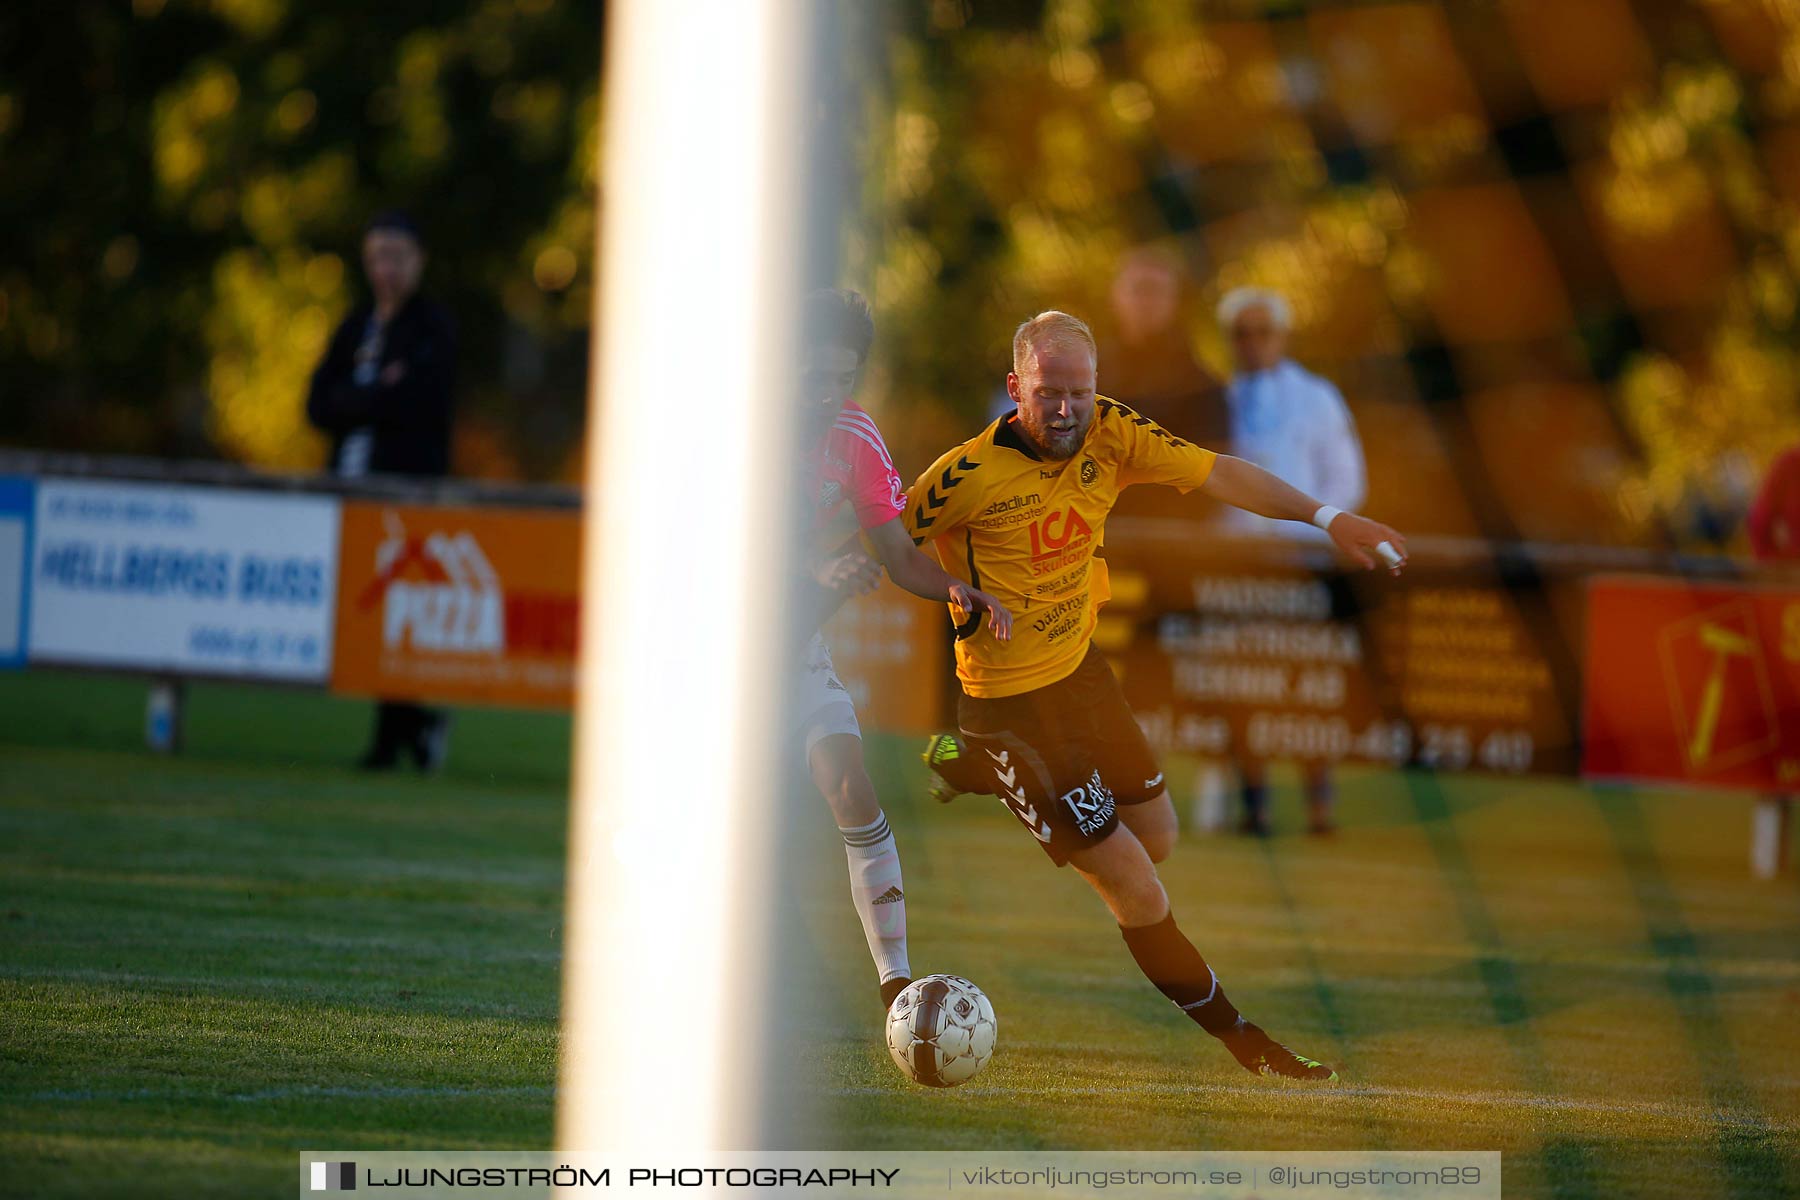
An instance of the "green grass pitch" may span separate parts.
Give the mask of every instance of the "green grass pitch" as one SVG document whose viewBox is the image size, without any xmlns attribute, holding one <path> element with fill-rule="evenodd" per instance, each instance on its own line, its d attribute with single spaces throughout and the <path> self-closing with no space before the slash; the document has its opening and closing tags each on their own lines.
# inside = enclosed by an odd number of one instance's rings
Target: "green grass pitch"
<svg viewBox="0 0 1800 1200">
<path fill-rule="evenodd" d="M 927 805 L 911 741 L 874 738 L 870 763 L 905 857 L 915 967 L 969 975 L 994 998 L 1002 1029 L 995 1062 L 968 1086 L 940 1093 L 904 1084 L 881 1048 L 874 980 L 842 891 L 842 859 L 824 814 L 801 822 L 789 906 L 807 1045 L 792 1082 L 816 1102 L 801 1108 L 788 1144 L 807 1148 L 1501 1149 L 1508 1196 L 1768 1197 L 1800 1191 L 1800 889 L 1746 877 L 1747 800 L 1588 789 L 1565 782 L 1346 771 L 1338 839 L 1188 837 L 1162 870 L 1176 913 L 1244 1011 L 1298 1049 L 1340 1066 L 1342 1086 L 1314 1089 L 1251 1078 L 1144 983 L 1098 902 L 1072 872 L 1056 872 L 991 799 Z M 91 676 L 0 676 L 0 1196 L 288 1195 L 299 1148 L 547 1148 L 552 1126 L 568 720 L 495 711 L 460 714 L 445 777 L 369 777 L 345 768 L 367 729 L 366 707 L 305 693 L 214 686 L 194 689 L 187 755 L 156 760 L 137 749 L 144 685 Z M 1278 796 L 1277 817 L 1300 824 L 1292 792 Z"/>
</svg>

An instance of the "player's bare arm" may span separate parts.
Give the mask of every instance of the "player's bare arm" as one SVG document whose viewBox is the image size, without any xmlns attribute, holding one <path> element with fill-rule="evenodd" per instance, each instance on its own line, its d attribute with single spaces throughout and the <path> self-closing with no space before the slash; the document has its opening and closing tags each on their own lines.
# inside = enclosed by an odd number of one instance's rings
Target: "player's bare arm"
<svg viewBox="0 0 1800 1200">
<path fill-rule="evenodd" d="M 914 545 L 902 519 L 897 518 L 865 531 L 878 557 L 898 586 L 924 599 L 954 604 L 965 612 L 986 612 L 990 629 L 997 640 L 1006 641 L 1011 638 L 1012 620 L 1010 612 L 994 597 L 947 573 Z"/>
<path fill-rule="evenodd" d="M 1405 539 L 1399 532 L 1381 523 L 1350 512 L 1331 510 L 1261 467 L 1230 455 L 1220 455 L 1199 491 L 1214 499 L 1263 516 L 1311 523 L 1325 509 L 1323 526 L 1341 552 L 1366 569 L 1374 569 L 1380 556 L 1397 576 L 1405 562 Z M 1384 544 L 1391 548 L 1392 558 L 1382 550 Z"/>
</svg>

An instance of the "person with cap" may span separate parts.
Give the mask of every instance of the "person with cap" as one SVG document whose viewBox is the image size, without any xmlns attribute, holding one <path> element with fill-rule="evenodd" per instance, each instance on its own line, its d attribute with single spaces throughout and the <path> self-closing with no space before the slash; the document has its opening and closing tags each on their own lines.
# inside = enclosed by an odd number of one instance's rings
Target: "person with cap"
<svg viewBox="0 0 1800 1200">
<path fill-rule="evenodd" d="M 311 378 L 306 409 L 309 421 L 331 438 L 330 470 L 340 478 L 352 479 L 374 474 L 432 477 L 447 475 L 450 464 L 456 348 L 454 325 L 447 310 L 419 292 L 427 255 L 419 229 L 406 213 L 391 210 L 374 217 L 365 230 L 360 251 L 371 297 L 342 320 Z M 448 715 L 410 702 L 383 701 L 378 705 L 373 740 L 360 765 L 372 769 L 391 769 L 407 752 L 422 771 L 439 768 L 447 751 Z"/>
</svg>

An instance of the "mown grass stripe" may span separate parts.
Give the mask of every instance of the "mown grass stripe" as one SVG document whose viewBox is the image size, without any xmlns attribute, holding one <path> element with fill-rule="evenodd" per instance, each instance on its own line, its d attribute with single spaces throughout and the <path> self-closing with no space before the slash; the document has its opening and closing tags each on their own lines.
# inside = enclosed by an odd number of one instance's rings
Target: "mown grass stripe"
<svg viewBox="0 0 1800 1200">
<path fill-rule="evenodd" d="M 1342 1047 L 1343 1062 L 1332 1064 L 1342 1077 L 1350 1075 L 1355 1060 L 1351 1033 L 1333 986 L 1322 969 L 1311 939 L 1305 932 L 1298 907 L 1282 870 L 1282 856 L 1276 853 L 1270 839 L 1264 839 L 1263 858 L 1273 887 L 1280 901 L 1298 948 L 1302 964 L 1310 980 L 1310 989 L 1323 1017 L 1327 1033 L 1336 1045 Z M 1387 1148 L 1392 1144 L 1385 1129 L 1372 1112 L 1364 1111 L 1359 1122 L 1371 1149 Z M 1302 1045 L 1299 1052 L 1309 1054 L 1315 1053 Z M 1271 1034 L 1279 1041 L 1283 1040 L 1279 1030 Z"/>
<path fill-rule="evenodd" d="M 1541 1094 L 1552 1092 L 1552 1080 L 1544 1067 L 1542 1045 L 1531 1026 L 1532 1010 L 1515 964 L 1507 952 L 1499 928 L 1488 909 L 1467 854 L 1455 830 L 1453 812 L 1435 774 L 1421 770 L 1401 771 L 1423 832 L 1458 908 L 1459 921 L 1480 952 L 1474 964 L 1495 1018 L 1513 1051 L 1516 1065 L 1529 1090 Z M 1562 1200 L 1583 1200 L 1600 1195 L 1592 1146 L 1580 1139 L 1553 1134 L 1542 1139 L 1540 1154 L 1552 1194 Z"/>
<path fill-rule="evenodd" d="M 133 1088 L 112 1090 L 88 1088 L 46 1089 L 13 1098 L 19 1104 L 117 1102 L 146 1100 L 165 1101 L 257 1103 L 316 1098 L 347 1099 L 474 1098 L 511 1097 L 553 1097 L 555 1088 L 546 1085 L 443 1086 L 379 1086 L 298 1085 L 241 1091 L 209 1091 L 198 1089 Z"/>
<path fill-rule="evenodd" d="M 1270 1096 L 1272 1088 L 1308 1094 L 1311 1102 L 1324 1106 L 1359 1100 L 1389 1100 L 1468 1108 L 1488 1108 L 1510 1114 L 1522 1110 L 1550 1113 L 1626 1117 L 1679 1124 L 1712 1120 L 1773 1137 L 1792 1136 L 1792 1127 L 1765 1117 L 1721 1112 L 1706 1105 L 1594 1100 L 1517 1091 L 1463 1091 L 1352 1082 L 1324 1087 L 1273 1084 L 1247 1077 L 1245 1083 L 1139 1083 L 1132 1086 L 1137 1095 L 1153 1097 L 1226 1097 L 1260 1099 Z M 970 1097 L 1092 1098 L 1118 1095 L 1117 1086 L 1005 1085 L 978 1082 L 960 1087 L 959 1094 Z M 830 1088 L 830 1094 L 845 1096 L 891 1096 L 892 1086 L 844 1085 Z M 1012 1047 L 1020 1051 L 1038 1049 L 1029 1045 Z"/>
<path fill-rule="evenodd" d="M 1594 802 L 1611 832 L 1643 918 L 1647 944 L 1664 965 L 1663 984 L 1687 1034 L 1711 1102 L 1716 1146 L 1732 1196 L 1748 1199 L 1792 1194 L 1786 1163 L 1795 1150 L 1790 1139 L 1785 1151 L 1767 1130 L 1725 1118 L 1728 1114 L 1757 1113 L 1757 1107 L 1744 1084 L 1744 1073 L 1717 1003 L 1715 984 L 1702 957 L 1698 939 L 1682 913 L 1681 904 L 1662 867 L 1636 794 L 1624 792 L 1596 796 Z"/>
</svg>

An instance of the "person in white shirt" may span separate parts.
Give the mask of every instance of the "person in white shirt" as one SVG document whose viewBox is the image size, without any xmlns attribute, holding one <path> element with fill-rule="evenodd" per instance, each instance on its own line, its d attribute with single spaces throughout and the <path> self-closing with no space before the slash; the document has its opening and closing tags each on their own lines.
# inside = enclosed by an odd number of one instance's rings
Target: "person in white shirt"
<svg viewBox="0 0 1800 1200">
<path fill-rule="evenodd" d="M 1357 511 L 1367 494 L 1363 450 L 1352 417 L 1338 388 L 1285 357 L 1292 315 L 1286 300 L 1273 291 L 1246 287 L 1228 292 L 1218 304 L 1217 317 L 1230 339 L 1237 370 L 1226 389 L 1232 452 L 1261 466 L 1293 486 L 1347 511 Z M 1243 532 L 1329 541 L 1328 536 L 1310 525 L 1273 521 L 1234 508 L 1233 527 Z"/>
<path fill-rule="evenodd" d="M 1217 320 L 1229 337 L 1237 370 L 1226 390 L 1232 453 L 1269 471 L 1292 486 L 1345 511 L 1358 511 L 1367 493 L 1364 457 L 1354 421 L 1338 388 L 1285 357 L 1293 315 L 1283 296 L 1267 289 L 1243 287 L 1227 292 L 1217 307 Z M 1267 762 L 1239 756 L 1244 811 L 1242 831 L 1267 836 Z M 1314 762 L 1305 765 L 1311 832 L 1324 835 L 1334 829 L 1332 783 L 1328 763 Z M 1229 509 L 1227 518 L 1233 531 L 1246 534 L 1330 541 L 1327 535 L 1307 524 L 1268 520 L 1240 509 Z"/>
</svg>

